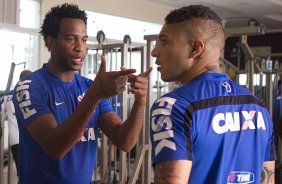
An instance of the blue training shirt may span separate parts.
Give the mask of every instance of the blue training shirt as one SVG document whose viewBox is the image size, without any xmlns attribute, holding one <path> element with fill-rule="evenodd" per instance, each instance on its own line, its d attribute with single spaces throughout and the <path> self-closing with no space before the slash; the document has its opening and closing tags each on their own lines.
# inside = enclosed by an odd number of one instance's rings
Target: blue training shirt
<svg viewBox="0 0 282 184">
<path fill-rule="evenodd" d="M 109 100 L 102 100 L 97 107 L 95 112 L 86 127 L 86 131 L 71 150 L 60 160 L 55 160 L 50 157 L 44 152 L 36 141 L 32 137 L 27 130 L 27 126 L 35 119 L 47 113 L 52 113 L 59 125 L 65 121 L 75 110 L 93 81 L 77 74 L 76 73 L 72 82 L 64 82 L 52 74 L 45 64 L 43 67 L 30 75 L 23 81 L 18 83 L 14 89 L 15 93 L 13 100 L 15 105 L 15 110 L 18 120 L 20 139 L 19 179 L 19 184 L 79 184 L 90 184 L 91 182 L 96 159 L 97 140 L 98 130 L 98 120 L 101 115 L 113 110 Z"/>
<path fill-rule="evenodd" d="M 271 118 L 267 110 L 257 98 L 246 89 L 229 79 L 226 74 L 215 74 L 207 73 L 199 76 L 194 79 L 188 84 L 165 95 L 155 101 L 151 109 L 151 127 L 150 133 L 152 145 L 152 159 L 153 165 L 164 161 L 177 160 L 192 160 L 192 167 L 189 180 L 189 184 L 194 184 L 253 183 L 260 183 L 260 179 L 264 161 L 276 160 L 272 128 L 273 124 Z"/>
</svg>

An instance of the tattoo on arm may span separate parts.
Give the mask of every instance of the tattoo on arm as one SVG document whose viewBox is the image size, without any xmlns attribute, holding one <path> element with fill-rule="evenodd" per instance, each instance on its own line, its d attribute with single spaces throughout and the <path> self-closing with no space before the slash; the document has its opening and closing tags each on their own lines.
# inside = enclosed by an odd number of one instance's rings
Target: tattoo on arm
<svg viewBox="0 0 282 184">
<path fill-rule="evenodd" d="M 104 131 L 104 133 L 108 134 L 112 130 L 114 122 L 119 122 L 120 120 L 118 116 L 113 113 L 107 113 L 107 114 L 101 117 L 99 121 L 99 125 L 100 129 Z"/>
<path fill-rule="evenodd" d="M 185 174 L 183 175 L 183 169 L 181 165 L 181 162 L 183 161 L 166 161 L 156 165 L 155 172 L 155 184 L 163 184 L 176 183 L 177 181 L 177 184 L 187 184 L 188 182 L 189 173 L 190 171 L 186 169 L 184 172 L 188 173 L 187 174 L 185 177 Z"/>
<path fill-rule="evenodd" d="M 161 164 L 157 164 L 156 169 L 157 172 L 155 174 L 155 182 L 158 183 L 165 183 L 169 182 L 166 180 L 169 178 L 171 178 L 171 171 L 175 166 L 175 164 L 170 164 L 169 162 L 165 162 Z M 165 176 L 167 177 L 164 177 Z"/>
</svg>

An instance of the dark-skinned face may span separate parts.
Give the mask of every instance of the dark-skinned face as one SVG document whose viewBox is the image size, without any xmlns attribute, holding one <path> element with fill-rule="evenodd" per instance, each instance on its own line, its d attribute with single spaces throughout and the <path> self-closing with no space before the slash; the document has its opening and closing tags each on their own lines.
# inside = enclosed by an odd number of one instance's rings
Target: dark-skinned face
<svg viewBox="0 0 282 184">
<path fill-rule="evenodd" d="M 80 70 L 83 64 L 85 58 L 87 47 L 86 42 L 88 37 L 87 34 L 87 29 L 85 24 L 83 20 L 79 19 L 71 18 L 62 18 L 60 25 L 60 30 L 57 38 L 53 38 L 53 42 L 51 48 L 51 57 L 53 61 L 56 65 L 61 71 L 76 71 Z"/>
</svg>

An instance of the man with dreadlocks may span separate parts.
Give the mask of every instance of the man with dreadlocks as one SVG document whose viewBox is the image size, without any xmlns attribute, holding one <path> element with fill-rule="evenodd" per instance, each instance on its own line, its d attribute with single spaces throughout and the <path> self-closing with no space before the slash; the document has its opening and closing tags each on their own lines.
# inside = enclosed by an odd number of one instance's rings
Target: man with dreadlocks
<svg viewBox="0 0 282 184">
<path fill-rule="evenodd" d="M 152 106 L 151 113 L 152 162 L 154 167 L 156 184 L 172 183 L 179 184 L 213 184 L 236 183 L 258 183 L 262 182 L 269 183 L 274 183 L 274 174 L 275 152 L 273 140 L 272 121 L 268 112 L 261 102 L 250 92 L 233 81 L 225 74 L 220 73 L 219 60 L 221 51 L 224 47 L 224 33 L 219 16 L 209 8 L 201 5 L 191 5 L 171 11 L 166 17 L 156 46 L 152 51 L 151 55 L 156 58 L 156 62 L 163 81 L 168 82 L 176 81 L 182 83 L 183 86 L 157 99 Z"/>
<path fill-rule="evenodd" d="M 102 56 L 102 63 L 94 81 L 79 75 L 75 72 L 80 70 L 84 61 L 86 53 L 86 42 L 88 37 L 86 29 L 87 17 L 85 12 L 79 9 L 77 5 L 65 3 L 52 8 L 46 15 L 41 30 L 46 46 L 50 52 L 50 58 L 47 64 L 16 85 L 13 99 L 20 132 L 20 157 L 19 184 L 91 184 L 96 158 L 98 127 L 102 130 L 117 147 L 124 151 L 129 151 L 137 141 L 144 117 L 144 108 L 146 103 L 148 82 L 147 78 L 151 71 L 151 68 L 138 76 L 133 75 L 135 69 L 127 69 L 123 67 L 121 71 L 106 72 L 106 61 Z M 128 89 L 134 94 L 135 100 L 128 118 L 123 122 L 113 110 L 109 98 L 123 92 L 128 81 L 132 86 Z"/>
</svg>

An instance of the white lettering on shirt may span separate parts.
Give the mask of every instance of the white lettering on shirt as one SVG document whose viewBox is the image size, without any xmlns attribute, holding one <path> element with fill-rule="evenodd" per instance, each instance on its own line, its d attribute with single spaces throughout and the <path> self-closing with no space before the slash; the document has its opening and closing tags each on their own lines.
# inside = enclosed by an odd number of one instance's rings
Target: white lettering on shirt
<svg viewBox="0 0 282 184">
<path fill-rule="evenodd" d="M 159 154 L 162 149 L 166 147 L 172 149 L 172 150 L 176 150 L 176 145 L 174 141 L 168 139 L 174 137 L 174 133 L 172 129 L 173 127 L 172 122 L 169 116 L 170 114 L 171 116 L 171 111 L 173 106 L 176 101 L 176 99 L 168 97 L 162 97 L 155 102 L 160 108 L 155 109 L 152 113 L 151 126 L 152 129 L 154 133 L 153 136 L 153 140 L 154 142 L 159 141 L 156 146 L 155 149 L 155 155 Z M 160 130 L 165 129 L 164 132 Z M 157 121 L 157 116 L 159 117 Z"/>
<path fill-rule="evenodd" d="M 30 80 L 24 80 L 26 81 L 22 81 L 18 82 L 18 87 L 16 89 L 16 96 L 18 103 L 19 101 L 19 106 L 23 115 L 24 119 L 25 119 L 36 113 L 36 110 L 34 108 L 32 109 L 31 110 L 29 106 L 31 105 L 30 96 L 30 94 L 28 90 L 26 89 L 29 89 L 29 83 L 32 81 Z"/>
<path fill-rule="evenodd" d="M 80 140 L 82 142 L 83 142 L 91 140 L 93 140 L 91 141 L 95 140 L 95 135 L 94 128 L 85 128 L 85 132 L 83 132 L 81 137 Z"/>
<path fill-rule="evenodd" d="M 218 134 L 222 134 L 228 132 L 245 130 L 249 129 L 252 130 L 257 129 L 261 129 L 266 130 L 265 122 L 261 112 L 251 111 L 242 111 L 240 112 L 233 112 L 219 113 L 214 116 L 212 120 L 212 127 L 214 131 Z M 257 124 L 256 126 L 253 120 L 256 113 L 257 113 L 257 117 L 256 120 Z M 240 121 L 240 117 L 243 117 L 245 121 L 243 122 L 241 127 Z"/>
</svg>

